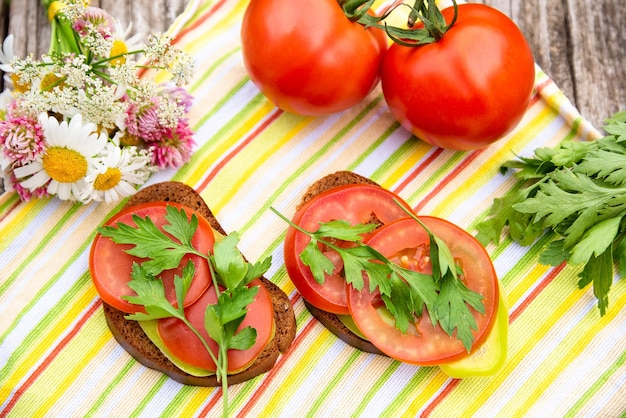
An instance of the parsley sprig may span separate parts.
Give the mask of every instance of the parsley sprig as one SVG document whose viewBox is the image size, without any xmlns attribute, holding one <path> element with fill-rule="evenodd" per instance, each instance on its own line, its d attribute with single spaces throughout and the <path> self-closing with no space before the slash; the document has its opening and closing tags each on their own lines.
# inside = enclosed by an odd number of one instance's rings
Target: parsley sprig
<svg viewBox="0 0 626 418">
<path fill-rule="evenodd" d="M 433 266 L 431 275 L 409 269 L 392 262 L 378 251 L 363 243 L 363 235 L 374 230 L 378 226 L 374 224 L 359 224 L 353 225 L 344 220 L 335 220 L 320 223 L 319 229 L 315 231 L 308 231 L 296 225 L 275 209 L 271 208 L 273 212 L 294 228 L 310 237 L 310 241 L 299 256 L 304 265 L 308 266 L 317 282 L 323 283 L 326 276 L 332 274 L 335 268 L 334 263 L 320 250 L 320 244 L 337 252 L 341 258 L 346 282 L 359 291 L 365 286 L 363 272 L 368 275 L 370 292 L 378 291 L 386 308 L 395 319 L 395 325 L 401 332 L 406 333 L 410 324 L 423 314 L 424 308 L 428 311 L 433 326 L 439 325 L 450 337 L 454 335 L 463 342 L 465 348 L 470 351 L 474 340 L 472 333 L 477 327 L 476 322 L 471 312 L 470 307 L 484 314 L 483 297 L 465 286 L 460 279 L 460 269 L 446 244 L 432 233 L 413 213 L 405 211 L 426 230 L 430 239 L 430 259 Z M 335 244 L 336 239 L 353 244 L 353 246 L 342 246 Z"/>
<path fill-rule="evenodd" d="M 134 263 L 129 286 L 138 295 L 124 297 L 131 303 L 144 306 L 146 313 L 137 313 L 126 316 L 127 319 L 141 321 L 173 317 L 182 321 L 198 337 L 217 366 L 216 375 L 222 385 L 224 406 L 223 414 L 228 417 L 228 385 L 227 381 L 228 361 L 227 353 L 229 349 L 246 350 L 255 343 L 257 334 L 255 329 L 249 326 L 237 331 L 248 311 L 247 306 L 252 303 L 258 291 L 258 286 L 248 286 L 251 281 L 261 276 L 270 268 L 271 257 L 254 264 L 247 262 L 237 247 L 239 236 L 234 232 L 215 242 L 212 254 L 204 254 L 193 247 L 192 240 L 198 225 L 198 219 L 194 213 L 189 219 L 184 208 L 179 209 L 167 205 L 163 229 L 167 234 L 160 230 L 149 217 L 131 216 L 136 228 L 119 222 L 114 226 L 99 227 L 98 232 L 118 244 L 133 244 L 127 253 L 147 259 L 141 263 Z M 182 269 L 182 276 L 175 275 L 174 282 L 177 306 L 173 306 L 166 297 L 163 283 L 158 276 L 164 270 L 178 267 L 186 254 L 195 254 L 208 260 L 218 303 L 207 306 L 204 317 L 204 326 L 208 334 L 218 345 L 218 355 L 214 354 L 203 336 L 186 317 L 183 303 L 195 273 L 195 265 L 189 260 Z"/>
<path fill-rule="evenodd" d="M 504 164 L 502 171 L 513 169 L 517 170 L 515 174 L 520 180 L 517 186 L 502 197 L 494 200 L 487 219 L 479 224 L 477 238 L 484 244 L 491 242 L 499 243 L 504 230 L 515 241 L 523 245 L 529 245 L 548 232 L 549 243 L 539 257 L 541 264 L 558 265 L 564 262 L 581 267 L 578 284 L 581 289 L 592 283 L 600 314 L 604 315 L 609 305 L 608 295 L 614 276 L 614 265 L 617 264 L 620 275 L 624 277 L 626 270 L 626 225 L 624 217 L 626 213 L 626 110 L 607 120 L 607 124 L 604 128 L 608 135 L 598 140 L 586 142 L 567 140 L 553 148 L 539 148 L 534 151 L 534 157 L 522 157 Z"/>
</svg>

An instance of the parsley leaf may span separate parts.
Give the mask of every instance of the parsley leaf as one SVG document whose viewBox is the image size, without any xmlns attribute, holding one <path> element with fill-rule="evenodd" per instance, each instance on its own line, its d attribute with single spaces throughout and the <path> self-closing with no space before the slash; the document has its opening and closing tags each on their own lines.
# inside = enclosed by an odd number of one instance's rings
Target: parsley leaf
<svg viewBox="0 0 626 418">
<path fill-rule="evenodd" d="M 247 306 L 254 301 L 255 296 L 258 292 L 258 286 L 251 287 L 238 287 L 230 291 L 224 291 L 219 296 L 217 304 L 207 306 L 205 313 L 205 327 L 209 336 L 221 346 L 224 346 L 225 350 L 234 349 L 244 350 L 250 348 L 254 343 L 256 339 L 256 330 L 250 327 L 246 327 L 247 331 L 242 330 L 237 333 L 237 330 L 247 313 Z M 237 336 L 240 332 L 244 332 L 244 334 Z"/>
<path fill-rule="evenodd" d="M 222 239 L 222 240 L 215 243 L 213 254 L 210 258 L 218 277 L 218 283 L 230 290 L 247 284 L 266 273 L 271 264 L 271 257 L 266 258 L 260 262 L 253 264 L 247 262 L 236 246 L 240 240 L 237 232 L 233 232 Z"/>
<path fill-rule="evenodd" d="M 435 304 L 431 312 L 432 316 L 437 319 L 440 326 L 448 335 L 452 335 L 456 330 L 456 337 L 462 341 L 465 348 L 469 352 L 472 346 L 474 338 L 471 331 L 477 329 L 477 325 L 474 317 L 470 309 L 470 307 L 483 314 L 486 312 L 482 302 L 483 296 L 469 289 L 465 284 L 449 271 L 441 278 L 441 285 L 439 295 Z"/>
<path fill-rule="evenodd" d="M 194 213 L 188 222 L 184 208 L 179 209 L 167 205 L 165 218 L 168 223 L 163 229 L 174 237 L 176 241 L 159 229 L 149 217 L 143 218 L 135 214 L 131 216 L 136 228 L 118 221 L 115 226 L 104 226 L 97 229 L 102 236 L 110 238 L 117 244 L 130 244 L 135 246 L 127 250 L 128 254 L 141 258 L 149 259 L 142 263 L 142 267 L 150 274 L 157 275 L 166 270 L 176 268 L 181 262 L 184 255 L 190 253 L 200 255 L 190 243 L 197 227 L 198 220 Z"/>
<path fill-rule="evenodd" d="M 143 266 L 137 263 L 133 263 L 131 275 L 132 280 L 128 284 L 131 289 L 134 290 L 137 296 L 125 296 L 124 298 L 133 304 L 144 306 L 146 313 L 141 312 L 129 315 L 125 318 L 138 321 L 145 320 L 151 320 L 172 317 L 180 318 L 184 315 L 181 308 L 178 309 L 173 306 L 166 297 L 164 286 L 162 280 L 147 272 Z M 183 282 L 190 281 L 195 271 L 195 267 L 190 260 L 183 270 L 183 278 L 177 275 L 174 278 L 176 284 L 176 296 L 183 299 L 187 289 Z M 179 307 L 184 305 L 178 303 Z"/>
<path fill-rule="evenodd" d="M 311 241 L 306 245 L 300 257 L 303 264 L 310 268 L 312 274 L 316 281 L 321 284 L 324 282 L 326 275 L 331 275 L 335 268 L 335 266 L 331 260 L 327 256 L 323 254 L 319 248 L 317 239 L 312 237 Z"/>
<path fill-rule="evenodd" d="M 594 294 L 598 301 L 598 306 L 601 316 L 605 314 L 609 304 L 608 296 L 613 280 L 613 265 L 612 246 L 598 255 L 592 255 L 579 275 L 580 279 L 578 283 L 579 288 L 581 289 L 592 283 Z"/>
<path fill-rule="evenodd" d="M 579 284 L 581 288 L 592 282 L 600 313 L 604 315 L 608 307 L 608 296 L 614 272 L 614 260 L 619 263 L 618 274 L 623 277 L 626 270 L 626 245 L 624 241 L 626 230 L 624 219 L 626 211 L 626 111 L 615 114 L 604 128 L 607 135 L 599 140 L 586 142 L 567 140 L 553 148 L 536 148 L 534 158 L 522 158 L 505 164 L 505 168 L 517 169 L 516 176 L 521 179 L 520 184 L 501 198 L 494 200 L 487 219 L 477 225 L 477 237 L 484 245 L 491 241 L 498 243 L 503 232 L 507 232 L 513 240 L 523 245 L 530 245 L 547 232 L 548 245 L 539 258 L 540 263 L 555 265 L 565 262 L 582 266 Z M 519 235 L 519 231 L 531 232 Z M 616 260 L 612 257 L 615 248 Z"/>
</svg>

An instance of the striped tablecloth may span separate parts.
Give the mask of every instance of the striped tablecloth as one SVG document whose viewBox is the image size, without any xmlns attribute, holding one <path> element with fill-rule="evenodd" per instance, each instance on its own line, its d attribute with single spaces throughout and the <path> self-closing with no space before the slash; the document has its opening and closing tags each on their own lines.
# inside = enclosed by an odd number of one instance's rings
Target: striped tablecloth
<svg viewBox="0 0 626 418">
<path fill-rule="evenodd" d="M 495 145 L 478 151 L 458 153 L 434 148 L 410 136 L 391 117 L 378 88 L 357 107 L 326 117 L 302 117 L 282 112 L 266 100 L 248 79 L 242 63 L 239 29 L 246 0 L 193 0 L 172 28 L 178 43 L 195 56 L 199 68 L 190 89 L 197 100 L 191 115 L 198 145 L 191 162 L 179 170 L 158 173 L 149 182 L 178 179 L 200 191 L 227 231 L 238 230 L 242 236 L 240 248 L 251 261 L 270 255 L 274 261 L 268 277 L 288 293 L 296 312 L 298 331 L 292 348 L 268 374 L 230 388 L 231 410 L 238 416 L 582 416 L 618 417 L 626 412 L 626 280 L 615 280 L 608 313 L 600 318 L 591 289 L 577 290 L 577 269 L 569 267 L 550 268 L 536 262 L 543 242 L 525 249 L 508 241 L 488 248 L 508 297 L 510 309 L 509 357 L 503 370 L 494 377 L 452 380 L 436 368 L 410 366 L 379 356 L 362 353 L 344 344 L 312 318 L 286 275 L 281 249 L 286 225 L 269 210 L 270 205 L 289 216 L 306 187 L 324 174 L 346 169 L 365 175 L 403 196 L 418 212 L 443 217 L 473 232 L 494 198 L 502 195 L 516 183 L 512 177 L 498 173 L 499 165 L 517 154 L 530 156 L 536 147 L 554 145 L 567 138 L 593 139 L 599 135 L 578 113 L 554 83 L 538 68 L 532 104 L 519 127 Z M 0 195 L 0 416 L 213 416 L 221 414 L 222 390 L 184 386 L 134 361 L 113 339 L 105 323 L 100 302 L 89 276 L 88 255 L 95 228 L 119 209 L 120 204 L 78 206 L 54 200 L 36 200 L 21 204 L 14 193 Z"/>
</svg>

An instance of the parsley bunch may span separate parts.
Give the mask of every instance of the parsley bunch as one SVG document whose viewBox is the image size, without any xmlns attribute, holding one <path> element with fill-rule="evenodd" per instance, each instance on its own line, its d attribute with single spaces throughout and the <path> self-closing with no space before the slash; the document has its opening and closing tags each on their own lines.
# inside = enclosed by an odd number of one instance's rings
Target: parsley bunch
<svg viewBox="0 0 626 418">
<path fill-rule="evenodd" d="M 471 312 L 470 307 L 482 313 L 485 312 L 482 296 L 466 287 L 458 275 L 463 272 L 455 261 L 446 244 L 432 233 L 415 215 L 407 211 L 407 214 L 420 223 L 428 233 L 430 240 L 430 258 L 432 265 L 432 274 L 425 274 L 405 268 L 391 261 L 375 249 L 363 243 L 363 235 L 374 230 L 377 224 L 362 224 L 352 225 L 344 220 L 321 222 L 318 230 L 312 232 L 300 228 L 273 208 L 271 208 L 279 217 L 298 230 L 310 237 L 310 241 L 299 256 L 304 265 L 309 267 L 316 281 L 322 285 L 326 276 L 332 274 L 335 267 L 333 263 L 320 249 L 321 244 L 337 252 L 341 258 L 346 282 L 360 291 L 365 285 L 362 273 L 367 273 L 370 293 L 378 290 L 387 309 L 394 318 L 396 327 L 405 334 L 408 329 L 408 325 L 415 322 L 415 318 L 421 316 L 425 308 L 429 313 L 433 326 L 439 325 L 450 337 L 456 332 L 456 338 L 460 339 L 469 352 L 474 340 L 472 331 L 478 328 Z M 335 240 L 356 244 L 350 247 L 344 247 L 334 244 Z"/>
<path fill-rule="evenodd" d="M 238 233 L 234 232 L 215 242 L 212 255 L 196 251 L 191 242 L 198 225 L 198 219 L 194 213 L 189 219 L 184 209 L 166 206 L 165 223 L 162 232 L 149 217 L 131 216 L 136 227 L 117 222 L 116 226 L 102 226 L 97 232 L 119 244 L 134 244 L 126 253 L 147 259 L 140 264 L 134 263 L 129 286 L 138 295 L 124 297 L 131 303 L 144 306 L 146 313 L 128 314 L 127 319 L 141 321 L 173 317 L 183 321 L 200 340 L 217 366 L 216 375 L 222 385 L 224 406 L 224 416 L 228 416 L 227 374 L 228 370 L 228 349 L 245 350 L 255 344 L 257 334 L 255 329 L 249 326 L 237 331 L 248 311 L 247 306 L 253 302 L 259 286 L 248 286 L 251 281 L 263 275 L 270 267 L 271 257 L 255 264 L 248 263 L 236 246 L 239 241 Z M 183 303 L 195 273 L 195 267 L 192 261 L 188 261 L 183 268 L 181 276 L 176 275 L 174 279 L 177 307 L 173 306 L 166 297 L 163 282 L 157 276 L 164 270 L 178 267 L 186 254 L 193 254 L 205 258 L 208 262 L 218 299 L 216 304 L 207 306 L 204 318 L 204 325 L 208 334 L 218 345 L 218 356 L 214 355 L 207 342 L 186 316 Z"/>
<path fill-rule="evenodd" d="M 502 171 L 509 169 L 519 170 L 514 174 L 521 180 L 515 188 L 493 202 L 488 218 L 479 224 L 477 238 L 485 245 L 490 242 L 499 243 L 503 231 L 508 225 L 508 235 L 515 241 L 523 245 L 530 245 L 547 231 L 551 234 L 549 243 L 539 257 L 541 264 L 558 265 L 564 262 L 582 267 L 579 277 L 578 285 L 581 289 L 592 283 L 600 314 L 605 314 L 609 304 L 608 294 L 613 280 L 615 263 L 622 278 L 626 272 L 626 218 L 626 114 L 625 110 L 607 120 L 607 124 L 604 128 L 608 135 L 596 141 L 584 142 L 568 140 L 553 148 L 539 148 L 534 151 L 535 156 L 531 158 L 520 157 L 503 165 Z"/>
</svg>

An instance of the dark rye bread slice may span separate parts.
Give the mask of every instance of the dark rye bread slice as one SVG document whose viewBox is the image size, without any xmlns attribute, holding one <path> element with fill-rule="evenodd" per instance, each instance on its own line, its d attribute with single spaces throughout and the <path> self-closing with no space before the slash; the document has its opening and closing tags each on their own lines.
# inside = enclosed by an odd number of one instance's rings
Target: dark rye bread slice
<svg viewBox="0 0 626 418">
<path fill-rule="evenodd" d="M 305 305 L 311 314 L 316 318 L 328 329 L 334 334 L 348 344 L 363 351 L 376 354 L 385 355 L 379 349 L 370 342 L 358 336 L 349 329 L 339 318 L 336 314 L 330 313 L 317 308 L 304 300 Z M 297 206 L 298 210 L 307 202 L 319 194 L 336 187 L 351 184 L 367 184 L 379 186 L 377 183 L 368 178 L 349 171 L 339 171 L 321 178 L 311 185 L 304 194 L 300 202 Z"/>
<path fill-rule="evenodd" d="M 145 366 L 165 373 L 178 382 L 189 385 L 202 386 L 220 386 L 215 376 L 199 377 L 191 375 L 181 370 L 170 361 L 147 336 L 137 322 L 125 319 L 125 313 L 103 302 L 103 309 L 107 324 L 118 343 L 138 361 Z M 237 384 L 248 380 L 270 370 L 274 365 L 280 353 L 285 353 L 294 339 L 296 331 L 295 315 L 288 296 L 277 286 L 265 278 L 260 279 L 270 294 L 273 303 L 275 323 L 275 333 L 274 337 L 248 369 L 236 374 L 229 375 L 228 384 Z M 126 206 L 155 201 L 165 201 L 179 203 L 195 210 L 206 218 L 214 229 L 222 234 L 225 232 L 200 195 L 192 188 L 180 182 L 163 182 L 148 187 L 139 191 L 128 200 Z"/>
</svg>

